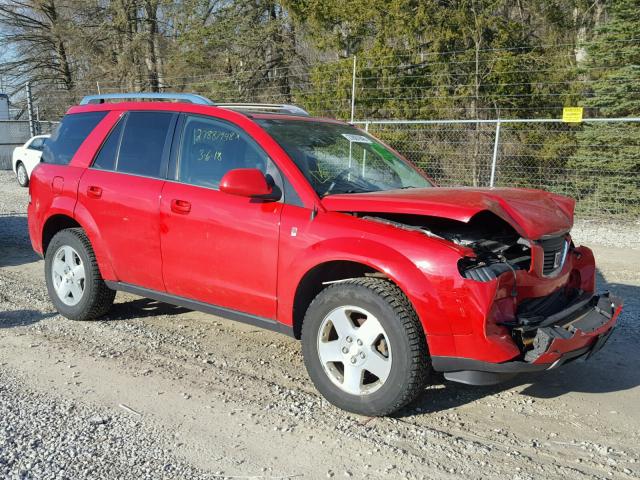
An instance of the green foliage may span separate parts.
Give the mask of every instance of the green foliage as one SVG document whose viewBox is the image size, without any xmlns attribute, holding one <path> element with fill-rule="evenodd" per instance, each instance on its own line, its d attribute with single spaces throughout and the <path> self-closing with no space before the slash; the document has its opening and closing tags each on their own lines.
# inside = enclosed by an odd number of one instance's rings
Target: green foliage
<svg viewBox="0 0 640 480">
<path fill-rule="evenodd" d="M 592 204 L 601 209 L 614 213 L 625 213 L 640 214 L 640 123 L 616 123 L 598 124 L 586 123 L 576 137 L 579 147 L 568 165 L 574 171 L 576 187 L 580 197 L 584 199 L 583 206 Z M 593 42 L 585 46 L 588 56 L 586 66 L 590 71 L 594 80 L 590 85 L 590 97 L 585 102 L 595 116 L 612 117 L 640 116 L 640 50 L 635 42 L 629 40 L 640 38 L 640 11 L 636 0 L 615 0 L 611 6 L 609 21 L 599 27 Z"/>
<path fill-rule="evenodd" d="M 562 106 L 586 106 L 588 117 L 634 116 L 640 111 L 640 10 L 637 0 L 459 0 L 437 1 L 409 0 L 137 0 L 5 0 L 0 3 L 0 39 L 13 53 L 0 67 L 0 74 L 19 88 L 31 79 L 42 116 L 54 120 L 82 95 L 95 92 L 98 82 L 102 91 L 141 90 L 194 91 L 218 101 L 298 103 L 317 115 L 349 119 L 351 114 L 353 59 L 356 55 L 356 119 L 449 119 L 542 118 L 559 117 Z M 498 184 L 548 188 L 580 198 L 579 208 L 597 208 L 613 212 L 640 211 L 638 190 L 639 124 L 566 125 L 551 132 L 547 124 L 503 126 L 498 175 Z M 461 128 L 382 129 L 380 135 L 445 182 L 484 185 L 488 182 L 494 127 L 472 122 Z"/>
</svg>

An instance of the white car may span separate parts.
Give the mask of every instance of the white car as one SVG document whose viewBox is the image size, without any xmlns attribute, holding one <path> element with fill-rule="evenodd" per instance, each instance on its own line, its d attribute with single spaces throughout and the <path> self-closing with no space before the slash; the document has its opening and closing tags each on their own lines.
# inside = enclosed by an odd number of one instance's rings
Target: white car
<svg viewBox="0 0 640 480">
<path fill-rule="evenodd" d="M 46 139 L 51 135 L 39 135 L 31 138 L 23 145 L 14 149 L 12 159 L 12 167 L 18 182 L 23 187 L 27 187 L 29 183 L 29 179 L 32 171 L 40 161 Z"/>
</svg>

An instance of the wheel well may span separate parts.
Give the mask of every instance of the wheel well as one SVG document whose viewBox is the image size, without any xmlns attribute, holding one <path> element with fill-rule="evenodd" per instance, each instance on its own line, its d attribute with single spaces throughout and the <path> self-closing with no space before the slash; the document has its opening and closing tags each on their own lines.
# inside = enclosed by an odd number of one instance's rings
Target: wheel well
<svg viewBox="0 0 640 480">
<path fill-rule="evenodd" d="M 307 272 L 297 287 L 294 300 L 293 313 L 293 326 L 295 338 L 300 339 L 301 335 L 302 325 L 307 308 L 314 298 L 326 287 L 325 282 L 360 277 L 370 274 L 381 273 L 366 265 L 355 262 L 347 261 L 331 261 L 318 265 Z"/>
<path fill-rule="evenodd" d="M 43 253 L 45 256 L 49 244 L 51 240 L 55 235 L 55 234 L 64 229 L 81 227 L 81 225 L 71 217 L 60 214 L 51 216 L 46 222 L 43 229 L 42 238 L 42 243 Z"/>
</svg>

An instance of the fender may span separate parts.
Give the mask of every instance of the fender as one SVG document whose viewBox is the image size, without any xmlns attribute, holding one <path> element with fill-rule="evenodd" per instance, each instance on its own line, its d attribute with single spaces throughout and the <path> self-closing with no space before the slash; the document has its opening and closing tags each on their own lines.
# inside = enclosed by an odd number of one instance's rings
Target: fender
<svg viewBox="0 0 640 480">
<path fill-rule="evenodd" d="M 73 217 L 82 227 L 90 240 L 98 265 L 101 274 L 104 280 L 111 281 L 119 281 L 113 268 L 110 253 L 102 239 L 98 226 L 90 213 L 81 203 L 77 202 L 73 211 Z"/>
<path fill-rule="evenodd" d="M 451 327 L 447 318 L 437 313 L 442 307 L 440 290 L 429 277 L 424 274 L 412 260 L 395 249 L 381 243 L 361 237 L 351 238 L 331 238 L 330 239 L 319 242 L 302 252 L 289 263 L 286 278 L 279 277 L 279 290 L 278 317 L 282 323 L 293 325 L 293 307 L 296 291 L 304 276 L 317 266 L 331 261 L 349 261 L 362 264 L 383 273 L 402 290 L 414 307 L 426 334 L 451 335 Z M 454 251 L 442 248 L 452 255 Z"/>
<path fill-rule="evenodd" d="M 64 216 L 69 218 L 73 218 L 74 198 L 60 196 L 53 199 L 46 213 L 47 216 L 43 218 L 41 223 L 38 225 L 34 222 L 30 222 L 30 235 L 32 242 L 33 249 L 44 257 L 46 253 L 43 240 L 45 228 L 52 217 L 59 216 Z M 28 217 L 32 217 L 35 215 L 30 213 Z"/>
</svg>

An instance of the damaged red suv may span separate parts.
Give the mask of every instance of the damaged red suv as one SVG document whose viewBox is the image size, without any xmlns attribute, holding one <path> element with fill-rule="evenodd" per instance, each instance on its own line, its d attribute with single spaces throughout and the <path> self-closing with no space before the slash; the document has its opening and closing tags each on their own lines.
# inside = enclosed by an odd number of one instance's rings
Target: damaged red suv
<svg viewBox="0 0 640 480">
<path fill-rule="evenodd" d="M 446 379 L 471 384 L 491 384 L 516 373 L 551 369 L 578 358 L 586 358 L 602 347 L 613 330 L 623 302 L 608 293 L 595 295 L 595 265 L 591 250 L 575 246 L 570 237 L 574 200 L 542 191 L 518 189 L 440 188 L 398 153 L 353 125 L 311 117 L 298 107 L 283 105 L 221 105 L 191 94 L 119 94 L 87 97 L 68 112 L 43 152 L 43 162 L 34 171 L 30 183 L 29 228 L 34 250 L 44 256 L 46 281 L 51 300 L 61 314 L 73 320 L 90 320 L 108 313 L 117 289 L 245 322 L 301 338 L 305 364 L 317 389 L 333 404 L 359 414 L 384 415 L 396 411 L 421 393 L 434 372 L 443 372 Z"/>
</svg>

